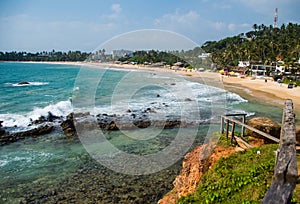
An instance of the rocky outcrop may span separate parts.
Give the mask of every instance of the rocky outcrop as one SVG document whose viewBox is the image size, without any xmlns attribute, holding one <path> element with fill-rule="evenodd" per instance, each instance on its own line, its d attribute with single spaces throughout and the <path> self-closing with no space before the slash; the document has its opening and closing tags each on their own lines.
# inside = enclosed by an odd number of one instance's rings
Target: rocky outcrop
<svg viewBox="0 0 300 204">
<path fill-rule="evenodd" d="M 67 116 L 66 120 L 61 123 L 61 126 L 63 131 L 67 137 L 72 137 L 77 136 L 76 127 L 80 130 L 85 130 L 83 129 L 89 130 L 98 127 L 102 130 L 113 131 L 122 129 L 125 130 L 129 130 L 133 129 L 138 128 L 142 129 L 147 128 L 150 126 L 168 129 L 181 126 L 182 127 L 191 127 L 196 125 L 195 123 L 191 123 L 183 122 L 177 119 L 168 119 L 165 121 L 161 121 L 157 120 L 153 121 L 150 120 L 147 115 L 141 115 L 133 113 L 127 111 L 131 115 L 118 115 L 118 116 L 114 114 L 110 115 L 106 114 L 98 114 L 97 116 L 93 116 L 88 113 L 86 114 L 74 114 L 72 113 Z M 148 112 L 152 112 L 149 109 Z"/>
<path fill-rule="evenodd" d="M 34 124 L 41 124 L 47 122 L 61 121 L 62 119 L 62 117 L 56 116 L 51 113 L 51 112 L 47 112 L 49 113 L 45 116 L 41 116 L 36 120 L 31 123 Z"/>
<path fill-rule="evenodd" d="M 234 147 L 225 147 L 217 146 L 215 149 L 213 143 L 210 143 L 197 147 L 185 156 L 182 165 L 182 169 L 180 173 L 176 178 L 173 183 L 174 187 L 172 191 L 165 195 L 158 203 L 161 204 L 174 204 L 178 201 L 180 197 L 193 193 L 196 189 L 200 180 L 204 173 L 205 173 L 215 165 L 218 160 L 222 157 L 227 157 L 236 151 Z"/>
<path fill-rule="evenodd" d="M 275 137 L 279 139 L 280 138 L 281 126 L 275 122 L 268 118 L 264 117 L 256 117 L 258 118 L 253 118 L 247 121 L 247 125 L 248 125 L 262 131 Z M 248 129 L 247 130 L 247 134 L 257 138 L 264 139 L 265 143 L 274 143 L 273 141 L 266 138 Z"/>
<path fill-rule="evenodd" d="M 6 133 L 4 129 L 2 128 L 3 126 L 2 125 L 3 121 L 0 121 L 0 137 Z"/>
<path fill-rule="evenodd" d="M 66 120 L 61 123 L 61 127 L 63 131 L 67 138 L 68 137 L 73 137 L 77 136 L 76 127 L 75 129 L 74 120 L 74 114 L 73 113 L 69 114 L 66 118 Z"/>
<path fill-rule="evenodd" d="M 26 131 L 15 133 L 6 133 L 0 136 L 0 145 L 5 145 L 25 138 L 26 137 L 37 137 L 41 135 L 47 134 L 51 132 L 53 130 L 54 126 L 48 125 L 43 125 L 36 128 Z"/>
</svg>

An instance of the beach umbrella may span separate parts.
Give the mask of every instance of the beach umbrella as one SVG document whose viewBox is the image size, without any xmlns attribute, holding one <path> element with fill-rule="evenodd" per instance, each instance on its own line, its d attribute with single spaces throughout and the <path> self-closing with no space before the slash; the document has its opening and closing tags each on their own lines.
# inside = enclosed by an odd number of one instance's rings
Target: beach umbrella
<svg viewBox="0 0 300 204">
<path fill-rule="evenodd" d="M 223 69 L 218 72 L 223 75 L 224 74 L 224 70 Z"/>
<path fill-rule="evenodd" d="M 234 74 L 235 76 L 235 72 L 231 71 L 230 73 L 229 71 L 229 75 L 233 76 Z"/>
</svg>

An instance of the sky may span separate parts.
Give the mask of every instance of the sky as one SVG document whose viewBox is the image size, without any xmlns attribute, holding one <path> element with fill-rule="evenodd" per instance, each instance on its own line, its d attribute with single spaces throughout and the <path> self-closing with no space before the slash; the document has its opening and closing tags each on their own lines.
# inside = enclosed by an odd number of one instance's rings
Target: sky
<svg viewBox="0 0 300 204">
<path fill-rule="evenodd" d="M 81 0 L 0 0 L 0 51 L 25 51 L 29 52 L 48 51 L 54 50 L 59 51 L 77 50 L 91 52 L 104 43 L 125 33 L 146 29 L 160 29 L 173 32 L 186 37 L 200 46 L 206 41 L 219 40 L 226 37 L 232 36 L 252 30 L 253 24 L 264 24 L 268 26 L 273 24 L 275 8 L 278 8 L 278 25 L 286 24 L 290 22 L 300 24 L 300 0 L 171 0 L 153 0 L 149 1 L 133 0 L 89 0 L 85 1 Z"/>
</svg>

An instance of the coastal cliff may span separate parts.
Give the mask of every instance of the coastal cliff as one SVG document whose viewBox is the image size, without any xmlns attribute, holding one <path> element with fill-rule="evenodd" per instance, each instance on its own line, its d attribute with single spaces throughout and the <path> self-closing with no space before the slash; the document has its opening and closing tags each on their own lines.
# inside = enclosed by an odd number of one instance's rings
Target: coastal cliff
<svg viewBox="0 0 300 204">
<path fill-rule="evenodd" d="M 200 180 L 204 173 L 205 173 L 214 166 L 219 159 L 223 157 L 227 157 L 233 153 L 236 152 L 236 148 L 231 146 L 231 147 L 216 146 L 212 143 L 208 143 L 197 147 L 185 156 L 182 165 L 182 169 L 180 173 L 173 182 L 174 188 L 168 193 L 160 200 L 159 200 L 158 204 L 175 204 L 180 197 L 193 193 L 196 189 Z"/>
</svg>

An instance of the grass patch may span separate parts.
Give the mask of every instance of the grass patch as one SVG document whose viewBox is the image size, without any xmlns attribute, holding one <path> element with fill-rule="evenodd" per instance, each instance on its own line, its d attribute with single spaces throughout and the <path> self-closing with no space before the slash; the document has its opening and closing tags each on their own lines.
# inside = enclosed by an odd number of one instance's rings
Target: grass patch
<svg viewBox="0 0 300 204">
<path fill-rule="evenodd" d="M 300 174 L 299 176 L 300 168 L 300 152 L 299 149 L 296 153 L 297 159 L 297 163 L 298 175 L 298 179 L 296 187 L 294 190 L 293 195 L 292 202 L 294 203 L 298 203 L 300 204 L 300 176 L 299 178 Z"/>
<path fill-rule="evenodd" d="M 274 151 L 278 148 L 278 145 L 271 144 L 273 145 L 265 145 L 255 148 L 249 149 L 245 151 L 236 153 L 226 158 L 221 158 L 217 163 L 212 170 L 208 171 L 202 178 L 195 193 L 181 198 L 179 201 L 180 204 L 189 203 L 231 203 L 260 203 L 268 189 L 271 183 L 274 172 L 275 160 L 275 155 Z M 228 145 L 222 136 L 219 141 L 223 145 Z"/>
<path fill-rule="evenodd" d="M 233 140 L 233 144 L 232 142 L 231 144 L 230 137 L 229 135 L 227 139 L 225 133 L 223 134 L 216 132 L 214 133 L 213 133 L 211 138 L 213 139 L 211 140 L 217 140 L 217 144 L 218 146 L 227 147 L 231 147 L 229 146 L 235 147 L 237 145 L 235 140 Z"/>
</svg>

